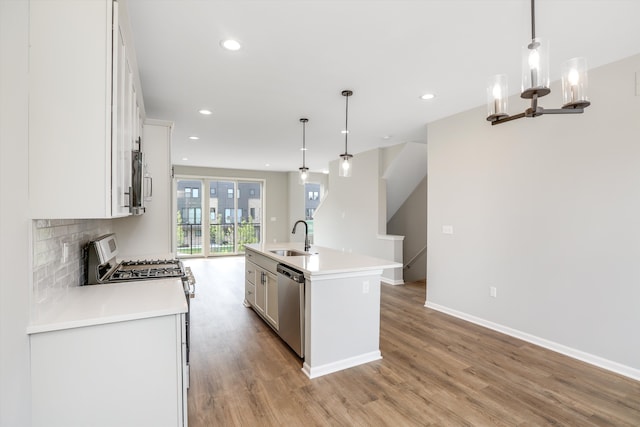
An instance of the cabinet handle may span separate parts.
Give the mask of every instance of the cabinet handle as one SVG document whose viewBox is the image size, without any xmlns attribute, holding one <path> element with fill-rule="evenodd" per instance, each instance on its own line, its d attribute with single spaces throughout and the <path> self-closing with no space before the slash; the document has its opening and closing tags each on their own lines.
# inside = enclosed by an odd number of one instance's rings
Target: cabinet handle
<svg viewBox="0 0 640 427">
<path fill-rule="evenodd" d="M 127 203 L 129 204 L 126 204 L 122 207 L 128 207 L 130 208 L 133 204 L 133 195 L 132 188 L 130 185 L 128 188 L 129 191 L 128 192 L 124 192 L 124 195 L 127 195 Z"/>
<path fill-rule="evenodd" d="M 153 178 L 150 176 L 146 176 L 145 175 L 144 180 L 148 182 L 147 189 L 147 193 L 145 197 L 146 200 L 150 200 L 153 196 Z"/>
</svg>

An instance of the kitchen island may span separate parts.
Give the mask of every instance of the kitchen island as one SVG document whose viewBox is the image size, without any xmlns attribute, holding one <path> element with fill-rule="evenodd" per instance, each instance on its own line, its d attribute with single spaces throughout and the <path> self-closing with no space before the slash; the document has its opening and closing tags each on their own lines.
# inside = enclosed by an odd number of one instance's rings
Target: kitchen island
<svg viewBox="0 0 640 427">
<path fill-rule="evenodd" d="M 362 255 L 316 246 L 304 253 L 302 243 L 269 244 L 252 244 L 246 246 L 247 272 L 245 295 L 245 304 L 255 309 L 274 330 L 278 331 L 277 309 L 272 307 L 279 299 L 272 294 L 278 290 L 272 282 L 277 279 L 275 265 L 284 264 L 304 274 L 304 360 L 302 370 L 310 379 L 382 358 L 379 346 L 380 324 L 380 279 L 384 269 L 402 267 L 399 263 Z M 295 250 L 298 254 L 292 255 L 278 255 L 277 250 Z M 254 266 L 265 280 L 261 283 L 254 279 Z"/>
</svg>

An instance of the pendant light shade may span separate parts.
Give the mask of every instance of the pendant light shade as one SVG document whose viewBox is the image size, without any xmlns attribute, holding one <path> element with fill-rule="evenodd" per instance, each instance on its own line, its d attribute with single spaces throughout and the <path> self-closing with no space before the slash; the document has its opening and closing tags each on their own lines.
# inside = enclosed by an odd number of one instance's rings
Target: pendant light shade
<svg viewBox="0 0 640 427">
<path fill-rule="evenodd" d="M 349 132 L 348 127 L 348 98 L 354 93 L 350 90 L 343 90 L 341 94 L 345 97 L 345 128 L 343 132 L 345 136 L 345 152 L 338 157 L 340 157 L 339 164 L 339 177 L 349 177 L 352 175 L 353 163 L 353 156 L 348 153 L 348 136 Z"/>
<path fill-rule="evenodd" d="M 303 140 L 302 149 L 302 154 L 303 162 L 302 167 L 299 168 L 299 183 L 303 185 L 305 184 L 308 178 L 309 169 L 306 166 L 305 159 L 306 161 L 306 140 L 305 142 L 306 136 L 306 124 L 309 120 L 306 118 L 301 118 L 300 121 L 303 126 L 303 135 L 302 142 Z"/>
<path fill-rule="evenodd" d="M 522 59 L 521 98 L 532 100 L 530 107 L 520 114 L 509 116 L 507 112 L 507 79 L 505 75 L 496 75 L 489 83 L 487 89 L 487 119 L 493 125 L 499 124 L 525 117 L 536 117 L 545 114 L 570 114 L 583 113 L 584 109 L 590 105 L 587 96 L 587 67 L 585 58 L 575 58 L 568 61 L 562 66 L 562 85 L 563 107 L 558 109 L 546 109 L 538 105 L 538 99 L 550 93 L 549 48 L 548 43 L 535 35 L 535 0 L 531 0 L 531 41 L 523 48 Z"/>
<path fill-rule="evenodd" d="M 339 168 L 339 176 L 344 177 L 350 177 L 352 173 L 352 164 L 353 156 L 345 153 L 345 154 L 340 155 Z"/>
</svg>

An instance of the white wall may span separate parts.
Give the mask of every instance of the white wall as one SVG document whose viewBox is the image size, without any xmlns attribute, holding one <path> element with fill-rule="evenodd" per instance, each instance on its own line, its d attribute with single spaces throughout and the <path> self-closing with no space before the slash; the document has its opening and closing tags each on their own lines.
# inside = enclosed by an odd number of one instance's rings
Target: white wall
<svg viewBox="0 0 640 427">
<path fill-rule="evenodd" d="M 305 219 L 305 203 L 306 197 L 305 190 L 305 186 L 299 183 L 299 172 L 288 172 L 289 198 L 289 230 L 291 231 L 294 223 L 298 220 Z M 310 173 L 307 182 L 312 183 L 316 183 L 321 185 L 321 198 L 327 190 L 328 175 L 320 173 Z M 304 242 L 304 233 L 301 227 L 300 231 L 296 230 L 296 234 L 290 234 L 289 240 L 293 242 Z M 310 239 L 313 244 L 313 239 L 311 236 Z"/>
<path fill-rule="evenodd" d="M 30 426 L 30 408 L 29 343 L 26 333 L 29 311 L 29 292 L 31 272 L 29 248 L 31 223 L 26 214 L 28 202 L 28 83 L 27 79 L 28 65 L 28 1 L 4 1 L 0 2 L 0 218 L 0 339 L 0 426 Z"/>
<path fill-rule="evenodd" d="M 314 217 L 314 238 L 317 245 L 394 261 L 402 263 L 402 239 L 390 237 L 384 240 L 378 237 L 386 234 L 386 198 L 384 181 L 380 178 L 381 150 L 375 149 L 353 156 L 353 175 L 348 178 L 338 177 L 338 160 L 331 162 L 329 178 L 329 193 Z M 402 268 L 383 272 L 383 279 L 392 283 L 402 282 Z"/>
<path fill-rule="evenodd" d="M 640 97 L 635 95 L 635 73 L 640 70 L 639 55 L 589 72 L 591 106 L 582 115 L 527 118 L 496 126 L 488 125 L 483 107 L 429 124 L 428 161 L 428 234 L 427 305 L 446 310 L 506 329 L 596 364 L 640 378 L 640 263 Z M 549 108 L 560 107 L 559 87 L 554 83 L 551 95 L 540 100 L 541 105 Z M 509 107 L 513 114 L 525 110 L 525 101 L 513 96 Z M 442 225 L 453 225 L 454 234 L 442 234 Z M 497 287 L 497 299 L 489 296 L 489 286 Z"/>
</svg>

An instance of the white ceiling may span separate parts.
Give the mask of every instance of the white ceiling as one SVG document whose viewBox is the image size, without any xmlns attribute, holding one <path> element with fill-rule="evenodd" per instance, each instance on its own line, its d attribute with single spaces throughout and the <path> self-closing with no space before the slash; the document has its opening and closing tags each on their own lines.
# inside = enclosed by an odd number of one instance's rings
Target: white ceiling
<svg viewBox="0 0 640 427">
<path fill-rule="evenodd" d="M 520 48 L 530 40 L 530 0 L 138 0 L 127 0 L 131 19 L 147 117 L 175 121 L 171 161 L 175 164 L 261 170 L 294 171 L 301 166 L 302 127 L 298 118 L 307 117 L 307 165 L 313 171 L 321 171 L 344 150 L 345 99 L 340 93 L 345 88 L 355 92 L 349 99 L 349 150 L 350 154 L 409 141 L 426 142 L 426 123 L 485 103 L 487 80 L 496 73 L 508 73 L 511 94 L 520 91 Z M 586 56 L 590 69 L 640 52 L 640 0 L 537 0 L 536 5 L 536 35 L 551 41 L 551 79 L 558 79 L 561 62 L 574 56 Z M 242 50 L 233 53 L 220 48 L 220 40 L 233 37 L 242 43 Z M 418 98 L 425 92 L 435 92 L 436 98 L 427 102 Z M 202 107 L 214 111 L 208 118 L 197 113 Z M 524 106 L 509 106 L 513 114 L 524 110 Z M 201 138 L 195 142 L 187 138 L 193 134 Z"/>
</svg>

